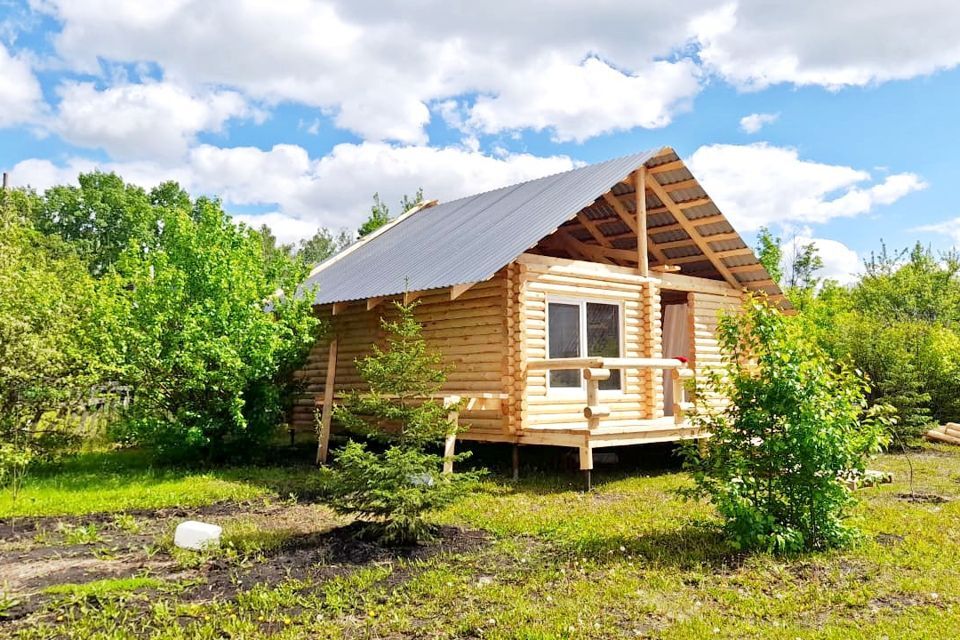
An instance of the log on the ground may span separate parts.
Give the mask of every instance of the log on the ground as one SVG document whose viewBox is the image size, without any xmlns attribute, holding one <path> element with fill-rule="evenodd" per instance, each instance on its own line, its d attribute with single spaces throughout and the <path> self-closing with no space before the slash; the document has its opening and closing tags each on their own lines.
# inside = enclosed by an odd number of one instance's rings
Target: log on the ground
<svg viewBox="0 0 960 640">
<path fill-rule="evenodd" d="M 960 437 L 948 434 L 943 431 L 937 430 L 930 430 L 924 436 L 929 440 L 947 443 L 955 445 L 960 445 Z"/>
</svg>

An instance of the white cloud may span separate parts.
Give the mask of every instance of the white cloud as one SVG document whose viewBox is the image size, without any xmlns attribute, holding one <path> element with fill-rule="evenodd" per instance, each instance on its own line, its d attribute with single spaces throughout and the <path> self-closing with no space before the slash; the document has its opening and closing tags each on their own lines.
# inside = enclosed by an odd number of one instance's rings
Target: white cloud
<svg viewBox="0 0 960 640">
<path fill-rule="evenodd" d="M 819 85 L 834 89 L 915 77 L 960 65 L 960 41 L 956 36 L 960 20 L 960 5 L 942 0 L 917 0 L 907 3 L 896 0 L 869 0 L 838 2 L 834 0 L 807 0 L 803 2 L 770 2 L 766 0 L 740 0 L 725 3 L 691 21 L 690 31 L 700 48 L 700 58 L 705 66 L 741 88 L 761 89 L 774 84 Z"/>
<path fill-rule="evenodd" d="M 823 280 L 830 279 L 835 280 L 842 284 L 850 284 L 856 281 L 858 276 L 863 270 L 863 263 L 859 255 L 841 242 L 829 239 L 811 237 L 808 229 L 804 234 L 794 236 L 784 243 L 782 267 L 785 278 L 789 278 L 790 274 L 791 263 L 802 247 L 812 244 L 817 248 L 819 257 L 823 260 L 823 268 L 816 272 L 815 276 Z"/>
<path fill-rule="evenodd" d="M 302 239 L 312 237 L 318 230 L 319 225 L 313 222 L 297 218 L 278 212 L 269 212 L 253 214 L 233 214 L 233 218 L 254 228 L 258 228 L 265 224 L 271 229 L 280 244 L 296 244 Z"/>
<path fill-rule="evenodd" d="M 259 117 L 259 113 L 249 107 L 241 95 L 233 91 L 189 92 L 183 88 L 167 82 L 118 85 L 100 91 L 91 83 L 66 82 L 57 89 L 61 99 L 57 116 L 52 126 L 67 141 L 83 146 L 103 148 L 114 157 L 172 159 L 183 156 L 198 133 L 205 131 L 220 132 L 230 118 Z"/>
<path fill-rule="evenodd" d="M 893 174 L 878 182 L 874 181 L 868 172 L 840 165 L 833 165 L 800 159 L 797 149 L 772 146 L 765 143 L 756 143 L 748 145 L 709 145 L 698 148 L 687 161 L 691 170 L 738 230 L 751 231 L 765 225 L 800 223 L 822 223 L 834 218 L 855 216 L 868 213 L 878 206 L 890 204 L 912 192 L 926 188 L 926 184 L 917 174 L 907 173 Z"/>
<path fill-rule="evenodd" d="M 956 245 L 960 246 L 960 216 L 937 223 L 919 226 L 910 230 L 918 232 L 932 233 L 949 236 Z"/>
<path fill-rule="evenodd" d="M 396 146 L 372 142 L 338 145 L 323 158 L 311 158 L 303 147 L 279 144 L 267 151 L 251 147 L 222 148 L 203 144 L 190 151 L 186 163 L 171 168 L 152 162 L 97 162 L 75 158 L 59 166 L 48 160 L 24 160 L 11 169 L 12 183 L 43 189 L 54 184 L 75 182 L 77 172 L 98 169 L 117 172 L 129 181 L 149 187 L 171 178 L 192 192 L 221 195 L 228 211 L 233 204 L 276 207 L 267 220 L 248 213 L 240 217 L 251 224 L 266 220 L 283 241 L 309 236 L 320 226 L 355 228 L 368 216 L 372 194 L 377 191 L 388 205 L 396 205 L 403 194 L 412 194 L 422 186 L 426 197 L 443 201 L 566 170 L 576 165 L 566 156 L 539 157 L 520 153 L 494 157 L 462 147 Z"/>
<path fill-rule="evenodd" d="M 749 115 L 745 116 L 740 119 L 740 129 L 746 133 L 751 134 L 756 133 L 766 125 L 777 121 L 779 117 L 779 113 L 754 113 Z"/>
<path fill-rule="evenodd" d="M 474 122 L 489 132 L 504 127 L 558 128 L 558 138 L 574 139 L 626 127 L 663 125 L 699 91 L 695 63 L 683 49 L 687 35 L 678 27 L 690 12 L 711 6 L 715 0 L 694 0 L 681 7 L 650 2 L 585 4 L 568 0 L 545 7 L 504 1 L 458 6 L 437 2 L 410 3 L 359 0 L 326 2 L 291 0 L 281 3 L 229 0 L 173 0 L 146 4 L 115 0 L 81 3 L 52 0 L 38 4 L 64 25 L 53 41 L 62 60 L 76 70 L 98 74 L 102 61 L 157 62 L 165 78 L 184 86 L 221 86 L 235 88 L 255 100 L 271 103 L 290 101 L 329 110 L 337 123 L 367 139 L 423 144 L 431 105 L 447 99 L 475 94 L 485 96 Z M 544 92 L 569 105 L 544 101 Z"/>
<path fill-rule="evenodd" d="M 0 127 L 33 122 L 39 117 L 43 108 L 41 87 L 31 68 L 29 61 L 21 55 L 12 55 L 0 42 Z"/>
<path fill-rule="evenodd" d="M 524 128 L 539 130 L 551 128 L 557 141 L 582 141 L 607 132 L 638 127 L 657 128 L 669 125 L 674 114 L 689 107 L 691 100 L 700 90 L 696 65 L 687 59 L 676 62 L 658 61 L 652 63 L 636 74 L 625 73 L 596 58 L 589 58 L 579 65 L 554 59 L 505 76 L 504 85 L 496 96 L 481 96 L 469 111 L 469 124 L 486 133 L 496 133 L 506 130 Z"/>
</svg>

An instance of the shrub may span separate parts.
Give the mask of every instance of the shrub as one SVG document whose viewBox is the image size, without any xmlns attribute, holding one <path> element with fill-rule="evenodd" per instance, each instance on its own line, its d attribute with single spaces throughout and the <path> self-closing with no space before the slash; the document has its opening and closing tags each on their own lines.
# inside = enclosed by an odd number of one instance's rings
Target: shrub
<svg viewBox="0 0 960 640">
<path fill-rule="evenodd" d="M 162 223 L 154 248 L 144 251 L 134 245 L 123 253 L 107 278 L 113 280 L 122 299 L 124 360 L 123 381 L 137 390 L 129 419 L 115 434 L 121 441 L 144 445 L 169 458 L 248 456 L 269 438 L 283 420 L 285 391 L 290 372 L 303 360 L 321 328 L 311 309 L 312 295 L 274 297 L 277 285 L 266 273 L 261 239 L 255 231 L 234 223 L 216 201 L 199 198 L 189 210 L 179 206 L 158 210 Z M 285 274 L 282 290 L 292 293 L 305 273 L 302 269 L 277 269 Z"/>
<path fill-rule="evenodd" d="M 374 451 L 367 444 L 351 440 L 336 457 L 331 489 L 331 504 L 338 513 L 356 515 L 364 522 L 361 533 L 387 544 L 409 544 L 430 538 L 435 528 L 424 520 L 425 514 L 448 504 L 464 493 L 477 474 L 441 474 L 443 459 L 437 452 L 438 443 L 458 429 L 447 416 L 451 409 L 438 400 L 428 398 L 438 393 L 446 378 L 438 354 L 428 352 L 421 327 L 414 317 L 414 305 L 395 304 L 399 317 L 394 321 L 380 320 L 388 335 L 386 349 L 374 345 L 372 355 L 357 362 L 358 372 L 370 391 L 351 393 L 334 411 L 334 419 L 350 431 L 387 444 L 384 452 Z M 467 456 L 461 453 L 455 460 L 463 460 Z"/>
<path fill-rule="evenodd" d="M 724 406 L 701 403 L 690 418 L 697 427 L 712 434 L 701 451 L 691 446 L 686 451 L 686 462 L 696 484 L 691 494 L 710 498 L 724 521 L 725 530 L 735 547 L 786 552 L 842 546 L 855 538 L 857 532 L 847 521 L 854 498 L 843 481 L 845 474 L 863 472 L 866 456 L 885 443 L 884 429 L 892 425 L 888 406 L 867 408 L 865 380 L 843 364 L 833 361 L 762 298 L 746 298 L 741 313 L 721 316 L 718 334 L 726 365 L 719 370 L 709 371 L 699 395 L 719 394 L 729 400 Z"/>
</svg>

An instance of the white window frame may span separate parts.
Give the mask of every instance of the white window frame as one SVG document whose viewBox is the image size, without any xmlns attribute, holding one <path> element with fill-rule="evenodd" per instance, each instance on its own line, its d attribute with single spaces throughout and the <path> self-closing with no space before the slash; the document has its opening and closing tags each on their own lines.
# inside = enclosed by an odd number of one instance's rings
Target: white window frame
<svg viewBox="0 0 960 640">
<path fill-rule="evenodd" d="M 615 299 L 569 297 L 548 295 L 545 300 L 545 352 L 547 359 L 550 359 L 550 336 L 549 305 L 553 303 L 575 306 L 579 307 L 580 339 L 579 350 L 582 358 L 586 356 L 588 340 L 587 335 L 586 310 L 588 303 L 614 306 L 618 308 L 618 324 L 619 352 L 622 358 L 625 351 L 625 319 L 624 314 L 625 306 L 623 300 Z M 582 397 L 586 390 L 586 383 L 580 371 L 580 385 L 576 387 L 552 387 L 550 371 L 546 371 L 546 387 L 548 395 L 563 397 Z M 620 370 L 620 389 L 599 390 L 599 395 L 604 396 L 623 396 L 626 380 L 626 370 Z"/>
</svg>

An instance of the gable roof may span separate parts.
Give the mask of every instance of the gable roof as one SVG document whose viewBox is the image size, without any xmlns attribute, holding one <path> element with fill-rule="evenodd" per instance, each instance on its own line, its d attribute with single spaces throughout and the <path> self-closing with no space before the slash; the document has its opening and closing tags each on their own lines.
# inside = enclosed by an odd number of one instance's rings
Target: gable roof
<svg viewBox="0 0 960 640">
<path fill-rule="evenodd" d="M 603 222 L 604 208 L 613 212 L 603 195 L 611 191 L 615 198 L 629 188 L 620 184 L 643 165 L 668 169 L 657 174 L 655 187 L 665 184 L 671 200 L 687 193 L 699 209 L 707 205 L 703 215 L 709 235 L 698 237 L 695 209 L 669 211 L 654 191 L 648 191 L 648 236 L 651 248 L 658 247 L 657 237 L 665 248 L 654 248 L 655 258 L 651 263 L 680 261 L 682 272 L 727 280 L 748 288 L 763 289 L 772 295 L 783 295 L 757 260 L 671 149 L 646 151 L 436 205 L 431 202 L 405 214 L 316 267 L 303 285 L 317 288 L 315 304 L 344 302 L 485 281 L 559 228 L 575 224 L 580 215 Z M 708 236 L 717 233 L 719 245 L 713 246 Z M 680 225 L 673 212 L 685 218 Z"/>
</svg>

